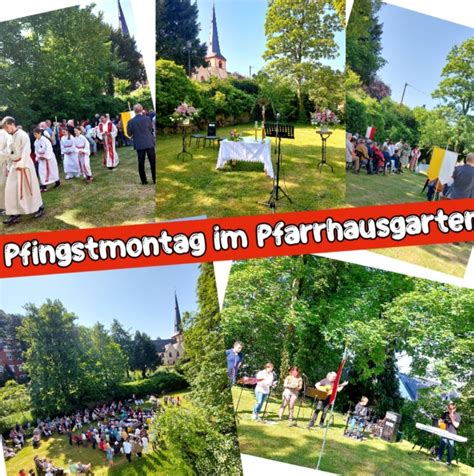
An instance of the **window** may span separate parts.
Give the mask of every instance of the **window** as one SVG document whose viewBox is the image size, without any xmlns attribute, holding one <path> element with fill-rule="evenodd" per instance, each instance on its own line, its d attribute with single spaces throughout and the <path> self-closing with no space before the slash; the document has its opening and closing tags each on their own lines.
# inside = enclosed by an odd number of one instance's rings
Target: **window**
<svg viewBox="0 0 474 476">
<path fill-rule="evenodd" d="M 178 351 L 176 356 L 179 357 L 180 355 Z"/>
<path fill-rule="evenodd" d="M 219 61 L 219 68 L 222 69 L 223 68 L 223 64 L 222 61 Z"/>
<path fill-rule="evenodd" d="M 3 373 L 5 369 L 4 368 L 1 364 L 0 366 L 0 373 Z"/>
<path fill-rule="evenodd" d="M 205 81 L 205 79 L 203 75 L 201 75 L 201 81 Z"/>
<path fill-rule="evenodd" d="M 7 353 L 6 356 L 7 356 L 7 360 L 13 360 L 13 356 L 12 353 Z"/>
<path fill-rule="evenodd" d="M 172 353 L 170 351 L 169 355 L 170 359 L 172 357 Z"/>
</svg>

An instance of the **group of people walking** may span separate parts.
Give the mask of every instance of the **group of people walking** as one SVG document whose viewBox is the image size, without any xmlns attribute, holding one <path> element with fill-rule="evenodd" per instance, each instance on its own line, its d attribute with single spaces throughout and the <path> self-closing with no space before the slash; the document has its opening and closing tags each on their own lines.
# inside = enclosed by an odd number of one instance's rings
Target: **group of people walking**
<svg viewBox="0 0 474 476">
<path fill-rule="evenodd" d="M 7 216 L 3 223 L 10 226 L 20 222 L 23 215 L 33 215 L 35 219 L 42 217 L 45 211 L 42 193 L 46 193 L 51 185 L 55 188 L 61 186 L 60 173 L 60 165 L 62 164 L 65 179 L 70 180 L 82 177 L 88 185 L 94 181 L 90 158 L 97 153 L 98 146 L 102 146 L 104 152 L 103 166 L 110 170 L 115 170 L 120 162 L 117 147 L 118 128 L 107 113 L 101 116 L 97 115 L 92 121 L 87 120 L 78 122 L 73 119 L 59 123 L 46 120 L 34 126 L 29 135 L 17 121 L 11 116 L 4 117 L 0 124 L 0 213 Z M 145 161 L 148 157 L 153 184 L 156 176 L 155 138 L 153 122 L 138 103 L 134 108 L 134 116 L 127 124 L 127 133 L 133 142 L 134 148 L 137 152 L 139 176 L 143 186 L 148 183 L 145 167 Z"/>
</svg>

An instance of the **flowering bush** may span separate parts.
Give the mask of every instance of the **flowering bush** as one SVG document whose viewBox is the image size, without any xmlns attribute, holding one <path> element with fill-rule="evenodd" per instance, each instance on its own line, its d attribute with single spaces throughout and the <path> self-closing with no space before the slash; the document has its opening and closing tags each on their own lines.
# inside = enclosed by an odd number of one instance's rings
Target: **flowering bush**
<svg viewBox="0 0 474 476">
<path fill-rule="evenodd" d="M 237 129 L 232 129 L 230 133 L 230 137 L 229 140 L 234 142 L 238 142 L 242 140 L 243 140 L 240 133 L 239 133 Z"/>
<path fill-rule="evenodd" d="M 313 113 L 311 115 L 311 122 L 313 125 L 317 125 L 326 126 L 330 124 L 337 124 L 339 121 L 335 113 L 328 109 L 322 111 Z"/>
<path fill-rule="evenodd" d="M 176 108 L 173 114 L 169 119 L 174 123 L 188 123 L 198 117 L 199 114 L 197 109 L 183 102 Z"/>
</svg>

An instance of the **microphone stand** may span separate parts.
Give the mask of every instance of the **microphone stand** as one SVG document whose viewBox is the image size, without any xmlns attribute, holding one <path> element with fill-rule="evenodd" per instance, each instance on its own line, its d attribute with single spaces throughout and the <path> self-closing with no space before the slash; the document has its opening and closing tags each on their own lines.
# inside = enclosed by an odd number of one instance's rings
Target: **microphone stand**
<svg viewBox="0 0 474 476">
<path fill-rule="evenodd" d="M 295 421 L 294 426 L 298 426 L 298 421 L 302 405 L 306 402 L 305 401 L 307 386 L 308 379 L 306 375 L 302 373 L 303 381 L 303 391 L 302 396 L 300 399 L 297 415 Z"/>
</svg>

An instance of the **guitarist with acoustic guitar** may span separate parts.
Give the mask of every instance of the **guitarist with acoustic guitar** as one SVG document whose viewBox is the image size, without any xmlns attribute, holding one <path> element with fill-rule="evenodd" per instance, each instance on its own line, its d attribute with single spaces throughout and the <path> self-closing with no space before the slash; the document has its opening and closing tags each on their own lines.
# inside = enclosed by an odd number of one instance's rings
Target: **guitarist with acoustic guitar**
<svg viewBox="0 0 474 476">
<path fill-rule="evenodd" d="M 307 428 L 311 429 L 315 424 L 320 412 L 322 411 L 322 415 L 320 420 L 319 427 L 323 428 L 325 419 L 329 408 L 329 403 L 335 381 L 337 376 L 336 372 L 329 372 L 325 378 L 315 384 L 317 402 L 316 407 L 313 412 L 312 416 Z M 338 391 L 340 391 L 349 383 L 346 381 L 338 386 Z"/>
</svg>

